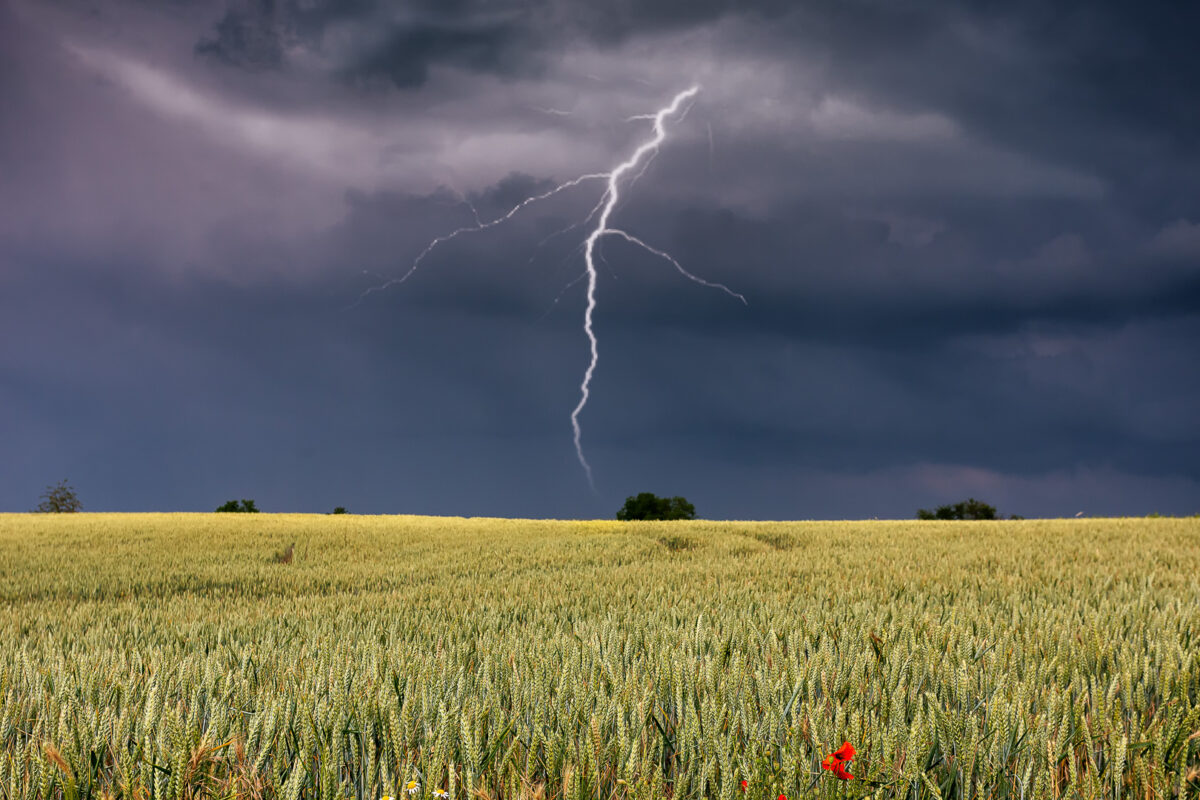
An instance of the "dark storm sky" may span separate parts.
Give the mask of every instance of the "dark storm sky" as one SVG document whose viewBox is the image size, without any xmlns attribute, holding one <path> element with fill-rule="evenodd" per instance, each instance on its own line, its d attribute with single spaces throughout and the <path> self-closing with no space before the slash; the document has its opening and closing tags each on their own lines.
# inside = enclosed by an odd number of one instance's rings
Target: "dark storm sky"
<svg viewBox="0 0 1200 800">
<path fill-rule="evenodd" d="M 34 3 L 0 0 L 0 510 L 29 510 L 47 485 L 68 477 L 88 510 L 210 510 L 229 498 L 254 498 L 264 510 L 570 517 L 611 516 L 629 493 L 684 494 L 706 518 L 911 517 L 917 509 L 974 496 L 1028 517 L 1200 512 L 1200 49 L 1200 6 L 1189 3 L 635 0 L 497 0 Z M 668 264 L 613 237 L 602 241 L 596 320 L 601 355 L 582 429 L 599 494 L 594 496 L 574 455 L 569 418 L 587 362 L 580 228 L 542 240 L 584 216 L 601 197 L 594 182 L 527 208 L 505 225 L 462 236 L 432 251 L 409 281 L 355 302 L 365 289 L 405 272 L 429 240 L 473 221 L 466 197 L 486 220 L 558 182 L 615 166 L 650 134 L 645 115 L 694 83 L 703 88 L 638 184 L 625 188 L 611 223 L 673 254 L 691 272 L 745 294 L 748 306 L 681 278 Z"/>
</svg>

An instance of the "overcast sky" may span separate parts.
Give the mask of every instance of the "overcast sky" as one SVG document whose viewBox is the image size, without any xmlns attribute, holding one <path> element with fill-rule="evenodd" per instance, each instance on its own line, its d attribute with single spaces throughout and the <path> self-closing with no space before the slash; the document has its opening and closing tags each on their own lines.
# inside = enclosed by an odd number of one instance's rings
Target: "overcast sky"
<svg viewBox="0 0 1200 800">
<path fill-rule="evenodd" d="M 704 518 L 899 518 L 971 495 L 1026 517 L 1200 513 L 1200 191 L 1200 5 L 1179 3 L 922 2 L 918 0 L 538 0 L 54 2 L 0 1 L 0 510 L 28 511 L 47 485 L 69 478 L 87 510 L 211 510 L 230 498 L 253 498 L 263 510 L 608 518 L 637 491 L 686 496 Z M 576 456 L 570 420 L 588 361 L 584 244 L 605 184 L 594 179 L 526 207 L 504 223 L 439 243 L 405 282 L 366 292 L 408 272 L 430 242 L 582 174 L 609 172 L 654 135 L 649 115 L 695 84 L 700 91 L 664 122 L 666 138 L 637 181 L 626 175 L 610 224 L 671 255 L 692 274 L 744 295 L 746 303 L 686 279 L 668 261 L 613 235 L 598 240 L 595 327 L 600 356 L 580 423 L 595 492 Z"/>
</svg>

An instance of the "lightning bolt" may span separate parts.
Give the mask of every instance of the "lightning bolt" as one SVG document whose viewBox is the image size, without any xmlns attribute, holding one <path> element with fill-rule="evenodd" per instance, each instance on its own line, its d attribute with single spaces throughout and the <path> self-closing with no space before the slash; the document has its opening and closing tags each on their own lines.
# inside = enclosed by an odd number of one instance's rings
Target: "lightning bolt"
<svg viewBox="0 0 1200 800">
<path fill-rule="evenodd" d="M 438 247 L 466 233 L 482 231 L 504 223 L 528 206 L 590 181 L 605 181 L 606 187 L 599 201 L 585 218 L 543 240 L 539 247 L 549 239 L 587 223 L 595 218 L 596 222 L 582 245 L 586 271 L 570 285 L 586 277 L 586 304 L 582 329 L 589 343 L 590 359 L 579 387 L 580 398 L 570 415 L 575 451 L 592 491 L 596 491 L 592 468 L 583 451 L 580 417 L 590 398 L 591 385 L 599 359 L 599 347 L 593 324 L 596 305 L 597 271 L 595 265 L 598 243 L 605 235 L 618 237 L 670 263 L 680 274 L 699 285 L 717 289 L 747 305 L 746 298 L 723 284 L 702 279 L 685 269 L 680 262 L 668 253 L 651 246 L 638 237 L 623 230 L 609 226 L 609 221 L 620 199 L 620 185 L 624 177 L 630 186 L 643 174 L 667 136 L 666 121 L 683 110 L 680 120 L 700 90 L 698 84 L 676 94 L 670 103 L 651 114 L 636 115 L 628 120 L 652 121 L 652 136 L 640 144 L 628 158 L 607 172 L 587 173 L 562 183 L 543 193 L 526 198 L 499 217 L 483 223 L 468 199 L 462 198 L 474 216 L 475 224 L 458 228 L 431 241 L 414 260 L 406 273 L 365 290 L 359 297 L 358 303 L 369 295 L 403 283 L 411 277 L 430 253 Z"/>
<path fill-rule="evenodd" d="M 704 281 L 688 272 L 671 256 L 647 245 L 639 239 L 619 229 L 608 227 L 609 219 L 619 199 L 619 183 L 624 175 L 638 168 L 643 161 L 652 158 L 666 137 L 665 120 L 676 114 L 683 103 L 692 99 L 699 92 L 700 86 L 693 86 L 675 95 L 670 104 L 653 114 L 653 136 L 637 148 L 631 156 L 608 173 L 602 208 L 595 227 L 586 239 L 584 252 L 587 277 L 587 299 L 583 328 L 590 345 L 590 360 L 580 386 L 580 400 L 570 415 L 577 457 L 587 476 L 589 484 L 595 493 L 595 486 L 592 469 L 584 454 L 582 446 L 582 431 L 579 418 L 590 397 L 590 386 L 598 361 L 598 343 L 593 326 L 593 316 L 596 305 L 597 274 L 594 262 L 596 244 L 604 235 L 616 235 L 645 248 L 654 254 L 669 260 L 686 277 L 703 285 L 719 288 L 746 303 L 745 297 L 722 285 Z"/>
</svg>

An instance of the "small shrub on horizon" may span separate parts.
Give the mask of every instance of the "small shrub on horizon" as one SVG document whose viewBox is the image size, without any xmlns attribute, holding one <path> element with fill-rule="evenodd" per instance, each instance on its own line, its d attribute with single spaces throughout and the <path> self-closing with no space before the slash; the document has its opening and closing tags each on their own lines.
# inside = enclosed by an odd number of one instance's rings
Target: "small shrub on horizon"
<svg viewBox="0 0 1200 800">
<path fill-rule="evenodd" d="M 620 521 L 647 520 L 689 520 L 695 518 L 695 507 L 684 498 L 679 496 L 669 498 L 661 497 L 649 492 L 644 492 L 627 498 L 623 507 L 617 512 L 616 519 Z"/>
<path fill-rule="evenodd" d="M 917 520 L 994 520 L 998 518 L 995 507 L 973 498 L 968 498 L 968 500 L 951 505 L 940 506 L 934 511 L 919 509 L 916 516 Z"/>
<path fill-rule="evenodd" d="M 243 499 L 240 501 L 232 500 L 228 501 L 216 509 L 215 512 L 259 513 L 261 511 L 257 507 L 254 500 L 250 499 Z"/>
<path fill-rule="evenodd" d="M 75 489 L 67 484 L 66 478 L 57 484 L 48 487 L 41 497 L 42 501 L 33 511 L 37 513 L 69 513 L 82 511 L 82 504 L 78 497 Z"/>
</svg>

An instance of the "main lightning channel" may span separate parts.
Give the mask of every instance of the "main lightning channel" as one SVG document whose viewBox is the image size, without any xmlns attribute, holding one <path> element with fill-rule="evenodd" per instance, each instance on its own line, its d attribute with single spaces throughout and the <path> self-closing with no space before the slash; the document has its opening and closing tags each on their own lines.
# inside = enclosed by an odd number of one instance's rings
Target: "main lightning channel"
<svg viewBox="0 0 1200 800">
<path fill-rule="evenodd" d="M 619 184 L 628 174 L 630 186 L 643 174 L 666 137 L 666 120 L 683 110 L 682 118 L 701 87 L 695 85 L 676 94 L 670 103 L 653 114 L 638 115 L 629 119 L 652 121 L 652 137 L 638 146 L 629 158 L 609 171 L 581 175 L 522 201 L 500 216 L 486 222 L 482 221 L 469 201 L 463 198 L 475 218 L 475 224 L 458 228 L 431 241 L 414 260 L 406 273 L 363 291 L 354 306 L 371 294 L 405 282 L 415 273 L 428 255 L 439 246 L 464 234 L 486 230 L 506 222 L 529 205 L 590 181 L 606 181 L 606 187 L 599 201 L 584 218 L 543 240 L 538 248 L 549 239 L 596 219 L 596 224 L 583 243 L 585 270 L 572 284 L 586 277 L 587 287 L 583 329 L 589 344 L 590 358 L 580 385 L 580 398 L 570 415 L 576 454 L 592 490 L 596 491 L 592 468 L 583 451 L 580 416 L 590 398 L 590 387 L 598 362 L 599 351 L 593 321 L 596 304 L 597 272 L 595 264 L 597 242 L 604 236 L 617 236 L 670 263 L 683 276 L 700 285 L 717 289 L 747 305 L 746 298 L 723 284 L 705 280 L 689 272 L 671 255 L 648 244 L 641 239 L 621 229 L 609 227 L 609 220 L 619 201 Z"/>
<path fill-rule="evenodd" d="M 586 474 L 591 490 L 596 491 L 592 468 L 584 454 L 582 446 L 582 433 L 579 418 L 590 397 L 590 386 L 598 361 L 598 344 L 593 325 L 593 317 L 596 304 L 597 273 L 594 258 L 596 244 L 603 235 L 616 232 L 608 228 L 608 221 L 619 199 L 619 181 L 623 175 L 636 168 L 643 159 L 653 155 L 666 137 L 665 120 L 676 113 L 683 103 L 695 97 L 700 88 L 697 84 L 675 95 L 670 104 L 653 114 L 653 137 L 639 146 L 629 158 L 608 173 L 608 182 L 603 205 L 595 227 L 585 241 L 584 253 L 587 278 L 586 303 L 583 329 L 589 342 L 590 360 L 580 385 L 580 399 L 570 415 L 573 432 L 573 439 L 577 457 Z"/>
</svg>

